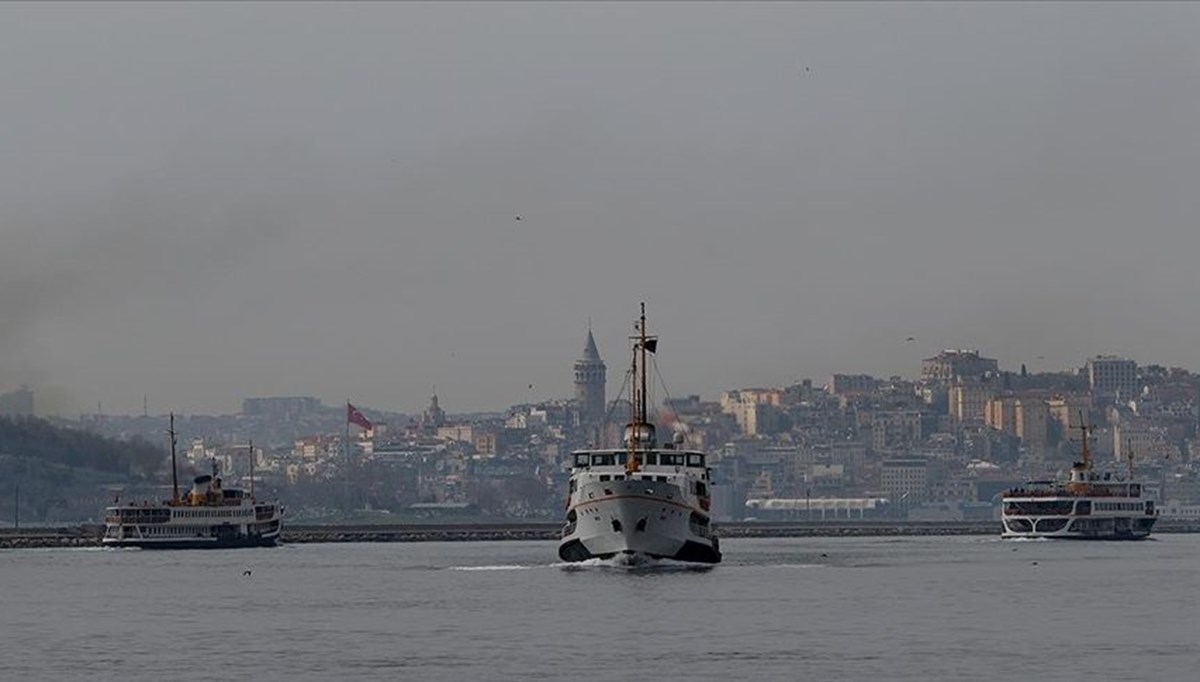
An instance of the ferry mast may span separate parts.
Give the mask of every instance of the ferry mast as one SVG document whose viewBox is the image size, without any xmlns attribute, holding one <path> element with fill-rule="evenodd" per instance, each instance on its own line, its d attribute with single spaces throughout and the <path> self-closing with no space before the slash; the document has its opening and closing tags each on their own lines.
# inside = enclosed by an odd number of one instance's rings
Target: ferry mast
<svg viewBox="0 0 1200 682">
<path fill-rule="evenodd" d="M 169 416 L 169 425 L 168 434 L 170 438 L 171 450 L 172 476 L 173 490 L 172 505 L 177 507 L 180 503 L 180 499 L 177 473 L 176 452 L 177 441 L 174 426 L 174 416 L 172 411 Z"/>
<path fill-rule="evenodd" d="M 627 472 L 632 473 L 641 469 L 640 450 L 644 441 L 653 446 L 653 427 L 648 423 L 647 408 L 647 352 L 656 352 L 657 337 L 647 335 L 645 309 L 645 305 L 642 301 L 640 317 L 636 326 L 637 336 L 631 337 L 634 342 L 632 361 L 632 371 L 636 379 L 630 385 L 633 413 L 627 436 L 628 453 Z"/>
</svg>

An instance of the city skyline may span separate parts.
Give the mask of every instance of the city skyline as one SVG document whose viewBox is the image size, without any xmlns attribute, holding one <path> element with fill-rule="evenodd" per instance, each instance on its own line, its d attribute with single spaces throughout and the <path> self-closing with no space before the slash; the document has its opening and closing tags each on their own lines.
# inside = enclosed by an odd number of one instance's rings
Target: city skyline
<svg viewBox="0 0 1200 682">
<path fill-rule="evenodd" d="M 0 7 L 1 87 L 13 94 L 0 136 L 0 387 L 33 386 L 71 412 L 140 413 L 144 394 L 163 411 L 229 413 L 247 396 L 303 394 L 417 412 L 435 386 L 461 412 L 571 395 L 571 371 L 590 317 L 600 352 L 616 375 L 639 300 L 647 303 L 651 330 L 663 337 L 662 374 L 675 395 L 849 372 L 915 372 L 921 358 L 947 347 L 981 348 L 1006 367 L 1075 368 L 1090 354 L 1111 353 L 1166 365 L 1197 367 L 1200 302 L 1190 291 L 1200 141 L 1190 131 L 1200 96 L 1195 69 L 1200 8 L 1192 5 L 761 4 L 399 5 L 7 5 Z"/>
<path fill-rule="evenodd" d="M 969 348 L 942 348 L 928 357 L 922 356 L 914 369 L 876 373 L 850 368 L 820 376 L 800 376 L 759 382 L 710 387 L 700 391 L 674 392 L 668 393 L 654 356 L 650 360 L 655 380 L 649 386 L 650 399 L 654 405 L 664 405 L 668 398 L 678 400 L 694 396 L 711 401 L 723 393 L 761 389 L 782 389 L 809 381 L 814 387 L 829 389 L 835 377 L 852 380 L 862 377 L 884 382 L 894 378 L 919 385 L 931 381 L 947 381 L 951 376 L 929 376 L 927 365 L 953 355 L 976 355 L 998 375 L 1072 375 L 1087 380 L 1092 361 L 1107 359 L 1129 364 L 1135 371 L 1156 367 L 1168 370 L 1180 369 L 1190 372 L 1197 368 L 1182 367 L 1106 353 L 1091 353 L 1076 365 L 1056 368 L 1043 366 L 1045 358 L 1036 358 L 1037 366 L 1026 363 L 1007 365 L 988 355 L 987 349 Z M 610 405 L 615 401 L 628 400 L 627 367 L 607 361 L 616 368 L 603 371 L 607 360 L 596 348 L 589 329 L 588 344 L 573 363 L 573 384 L 559 393 L 530 398 L 519 390 L 508 403 L 460 409 L 451 403 L 446 415 L 501 414 L 517 406 L 572 402 L 583 405 L 585 414 L 595 409 L 594 403 L 602 397 Z M 79 416 L 91 414 L 112 416 L 163 415 L 169 412 L 186 415 L 190 412 L 170 408 L 164 409 L 147 394 L 143 394 L 140 409 L 130 412 L 106 410 L 101 402 L 94 410 L 54 412 L 46 407 L 55 403 L 52 387 L 50 401 L 33 387 L 22 385 L 18 387 L 0 386 L 0 415 L 5 412 L 4 406 L 29 405 L 25 408 L 6 410 L 16 414 L 33 413 L 39 416 Z M 289 398 L 318 401 L 323 408 L 338 410 L 345 402 L 374 411 L 418 416 L 430 406 L 430 400 L 446 401 L 446 394 L 433 385 L 416 408 L 402 408 L 392 404 L 375 404 L 354 395 L 342 398 L 324 396 L 314 391 L 300 391 L 288 394 L 231 396 L 227 402 L 236 403 L 238 407 L 216 412 L 191 411 L 195 416 L 243 414 L 246 400 L 279 399 Z M 599 362 L 601 373 L 581 383 L 580 367 Z M 584 385 L 598 382 L 599 393 L 585 397 Z M 565 372 L 572 375 L 570 366 Z"/>
</svg>

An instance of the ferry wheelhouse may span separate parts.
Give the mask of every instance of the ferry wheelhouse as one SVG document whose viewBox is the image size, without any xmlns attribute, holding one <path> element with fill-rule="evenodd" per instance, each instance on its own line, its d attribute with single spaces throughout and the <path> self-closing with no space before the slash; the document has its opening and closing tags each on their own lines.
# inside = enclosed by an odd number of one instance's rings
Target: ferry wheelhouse
<svg viewBox="0 0 1200 682">
<path fill-rule="evenodd" d="M 559 547 L 560 559 L 571 562 L 622 556 L 660 558 L 711 564 L 721 561 L 718 538 L 714 534 L 710 518 L 712 474 L 706 453 L 682 448 L 682 434 L 664 444 L 657 444 L 654 426 L 646 420 L 646 353 L 655 351 L 657 338 L 646 336 L 644 306 L 634 347 L 632 394 L 633 420 L 625 429 L 624 448 L 575 451 L 573 457 L 566 516 Z"/>
<path fill-rule="evenodd" d="M 1073 464 L 1069 481 L 1035 481 L 1006 492 L 1002 499 L 1002 537 L 1011 538 L 1141 539 L 1149 536 L 1157 518 L 1154 501 L 1144 497 L 1142 484 L 1133 481 L 1132 463 L 1126 477 L 1121 477 L 1109 472 L 1101 474 L 1093 470 L 1088 446 L 1087 428 L 1083 426 L 1082 460 Z"/>
<path fill-rule="evenodd" d="M 271 546 L 277 543 L 280 534 L 283 509 L 277 502 L 260 502 L 255 499 L 252 487 L 249 492 L 239 488 L 225 487 L 214 463 L 212 474 L 195 477 L 190 491 L 184 496 L 180 496 L 175 470 L 175 438 L 172 415 L 172 450 L 173 498 L 167 501 L 118 504 L 105 509 L 105 532 L 101 543 L 106 546 L 173 549 Z"/>
</svg>

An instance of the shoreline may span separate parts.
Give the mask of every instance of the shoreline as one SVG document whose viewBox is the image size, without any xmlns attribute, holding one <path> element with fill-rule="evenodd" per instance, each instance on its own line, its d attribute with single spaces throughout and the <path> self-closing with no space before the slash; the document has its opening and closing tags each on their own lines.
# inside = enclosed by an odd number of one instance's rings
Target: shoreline
<svg viewBox="0 0 1200 682">
<path fill-rule="evenodd" d="M 561 527 L 559 522 L 481 523 L 366 525 L 284 525 L 281 538 L 283 544 L 359 542 L 460 542 L 558 539 Z M 858 537 L 1000 535 L 999 521 L 963 521 L 929 522 L 883 520 L 875 521 L 848 521 L 774 522 L 731 522 L 714 525 L 718 536 L 724 538 Z M 71 547 L 100 547 L 102 528 L 93 524 L 47 528 L 0 529 L 0 549 Z M 1200 533 L 1200 521 L 1184 520 L 1159 520 L 1153 534 Z"/>
</svg>

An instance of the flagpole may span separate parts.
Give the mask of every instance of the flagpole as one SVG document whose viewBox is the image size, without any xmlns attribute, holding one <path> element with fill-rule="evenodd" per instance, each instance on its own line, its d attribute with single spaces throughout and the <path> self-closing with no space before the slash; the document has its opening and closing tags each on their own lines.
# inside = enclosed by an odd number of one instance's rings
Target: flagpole
<svg viewBox="0 0 1200 682">
<path fill-rule="evenodd" d="M 349 448 L 350 444 L 349 440 L 350 434 L 350 415 L 351 405 L 347 399 L 346 404 L 346 418 L 345 429 L 344 452 L 344 499 L 345 511 L 348 517 L 350 510 L 350 496 L 349 473 L 350 459 Z"/>
</svg>

